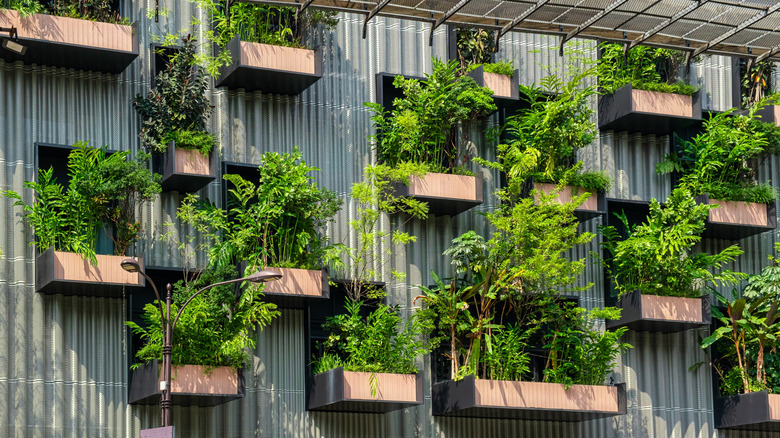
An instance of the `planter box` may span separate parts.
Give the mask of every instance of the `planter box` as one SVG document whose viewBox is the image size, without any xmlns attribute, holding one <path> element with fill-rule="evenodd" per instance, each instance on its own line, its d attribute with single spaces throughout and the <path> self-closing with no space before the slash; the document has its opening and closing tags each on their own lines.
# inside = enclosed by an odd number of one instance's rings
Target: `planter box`
<svg viewBox="0 0 780 438">
<path fill-rule="evenodd" d="M 20 43 L 27 47 L 26 53 L 21 55 L 5 50 L 0 50 L 0 56 L 8 61 L 22 60 L 26 64 L 36 64 L 110 73 L 122 73 L 138 56 L 138 34 L 136 22 L 131 26 L 40 14 L 35 14 L 23 19 L 17 10 L 0 9 L 0 27 L 16 27 Z"/>
<path fill-rule="evenodd" d="M 766 391 L 742 394 L 714 400 L 714 409 L 715 427 L 719 429 L 735 429 L 769 431 L 780 431 L 780 394 L 770 394 Z"/>
<path fill-rule="evenodd" d="M 509 103 L 518 101 L 520 100 L 519 91 L 519 70 L 516 69 L 512 77 L 501 74 L 484 72 L 482 65 L 466 74 L 472 78 L 481 86 L 487 87 L 493 91 L 493 97 L 500 103 L 505 102 Z"/>
<path fill-rule="evenodd" d="M 213 152 L 208 158 L 196 150 L 178 149 L 172 141 L 168 146 L 166 152 L 155 157 L 159 163 L 158 172 L 162 174 L 162 191 L 195 192 L 203 188 L 215 179 L 216 172 L 214 167 Z"/>
<path fill-rule="evenodd" d="M 436 173 L 428 173 L 422 178 L 414 176 L 410 177 L 409 186 L 402 183 L 394 183 L 393 187 L 396 197 L 413 197 L 429 204 L 429 213 L 435 215 L 446 215 L 453 216 L 483 203 L 483 182 L 481 177 L 476 176 L 456 175 Z"/>
<path fill-rule="evenodd" d="M 610 329 L 626 326 L 635 331 L 668 332 L 676 332 L 711 324 L 711 316 L 709 296 L 697 298 L 693 298 L 647 295 L 642 295 L 638 290 L 622 297 L 617 305 L 621 310 L 621 318 L 617 320 L 606 321 L 606 327 Z"/>
<path fill-rule="evenodd" d="M 214 367 L 210 372 L 206 372 L 206 367 L 198 365 L 172 366 L 171 396 L 173 404 L 184 406 L 213 406 L 244 397 L 245 391 L 245 384 L 242 370 L 236 370 L 230 367 Z M 159 389 L 159 384 L 162 380 L 162 365 L 155 360 L 132 371 L 129 398 L 129 404 L 159 404 L 161 393 Z"/>
<path fill-rule="evenodd" d="M 598 108 L 598 120 L 599 130 L 629 131 L 663 135 L 668 134 L 674 130 L 691 125 L 701 120 L 702 116 L 700 96 L 698 92 L 690 96 L 633 89 L 630 84 L 622 87 L 613 94 L 599 97 Z"/>
<path fill-rule="evenodd" d="M 563 384 L 551 383 L 484 380 L 469 376 L 459 381 L 446 381 L 434 384 L 432 390 L 433 415 L 490 418 L 504 418 L 561 421 L 580 421 L 625 414 L 626 410 L 626 399 L 625 384 L 610 386 L 573 385 L 567 391 Z"/>
<path fill-rule="evenodd" d="M 715 238 L 735 240 L 776 229 L 777 218 L 775 201 L 768 204 L 728 201 L 722 201 L 709 198 L 707 194 L 696 196 L 696 202 L 704 204 L 717 205 L 717 207 L 710 210 L 703 236 Z"/>
<path fill-rule="evenodd" d="M 760 121 L 762 122 L 774 124 L 780 127 L 780 105 L 767 105 L 762 108 L 756 112 L 756 116 L 760 116 Z M 749 110 L 745 109 L 735 113 L 747 116 L 749 111 Z"/>
<path fill-rule="evenodd" d="M 372 413 L 382 413 L 423 404 L 422 377 L 418 374 L 402 374 L 355 372 L 344 371 L 342 367 L 314 375 L 307 410 Z M 372 396 L 370 388 L 370 380 L 373 373 L 377 381 L 376 394 Z"/>
<path fill-rule="evenodd" d="M 316 300 L 330 299 L 330 289 L 327 270 L 307 270 L 301 269 L 268 267 L 267 270 L 281 272 L 283 276 L 278 280 L 266 283 L 263 290 L 266 301 L 276 303 L 279 307 L 294 308 L 302 308 Z"/>
<path fill-rule="evenodd" d="M 594 196 L 592 193 L 575 211 L 575 215 L 581 220 L 585 220 L 606 214 L 606 197 L 605 193 L 598 193 Z M 562 204 L 570 201 L 573 195 L 572 193 L 573 189 L 571 186 L 567 186 L 557 194 L 557 201 Z M 547 194 L 551 193 L 557 188 L 557 184 L 547 183 L 534 183 L 534 189 L 540 192 Z M 584 193 L 584 189 L 579 189 L 575 192 L 574 196 Z"/>
<path fill-rule="evenodd" d="M 229 50 L 232 61 L 230 65 L 220 68 L 220 75 L 216 87 L 226 86 L 230 89 L 243 89 L 248 92 L 258 90 L 268 93 L 297 95 L 321 78 L 322 55 L 320 47 L 314 50 L 292 48 L 240 41 L 237 36 L 227 44 L 226 49 Z"/>
<path fill-rule="evenodd" d="M 93 267 L 89 260 L 82 259 L 81 255 L 69 252 L 55 251 L 51 247 L 36 258 L 36 291 L 40 293 L 87 296 L 112 297 L 121 297 L 124 288 L 145 287 L 145 279 L 138 273 L 131 273 L 123 270 L 120 264 L 127 256 L 97 255 L 97 265 Z M 142 257 L 138 257 L 142 267 L 143 263 Z"/>
</svg>

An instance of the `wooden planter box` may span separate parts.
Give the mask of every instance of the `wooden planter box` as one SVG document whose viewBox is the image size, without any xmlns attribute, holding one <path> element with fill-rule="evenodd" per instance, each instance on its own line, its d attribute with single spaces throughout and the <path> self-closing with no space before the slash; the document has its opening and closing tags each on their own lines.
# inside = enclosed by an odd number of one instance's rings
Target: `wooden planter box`
<svg viewBox="0 0 780 438">
<path fill-rule="evenodd" d="M 775 201 L 767 204 L 727 201 L 711 199 L 705 194 L 696 197 L 696 202 L 718 206 L 710 210 L 704 235 L 709 237 L 734 240 L 762 233 L 776 228 L 777 219 Z"/>
<path fill-rule="evenodd" d="M 676 129 L 689 126 L 702 119 L 700 96 L 698 92 L 690 96 L 633 89 L 630 84 L 622 87 L 613 94 L 599 97 L 598 108 L 598 120 L 599 130 L 625 131 L 664 135 Z"/>
<path fill-rule="evenodd" d="M 162 174 L 162 191 L 195 192 L 203 188 L 215 179 L 216 172 L 214 166 L 213 153 L 207 157 L 196 150 L 189 150 L 175 147 L 175 142 L 170 142 L 165 153 L 156 156 L 158 163 L 158 172 Z"/>
<path fill-rule="evenodd" d="M 456 175 L 436 173 L 428 173 L 422 178 L 414 176 L 410 178 L 409 185 L 394 182 L 393 187 L 396 197 L 413 197 L 429 204 L 429 213 L 435 215 L 445 215 L 454 216 L 483 203 L 483 181 L 481 177 L 477 176 Z"/>
<path fill-rule="evenodd" d="M 626 410 L 626 397 L 625 384 L 610 386 L 573 385 L 566 391 L 564 384 L 550 383 L 485 380 L 469 376 L 459 381 L 446 381 L 434 384 L 432 390 L 433 415 L 490 418 L 504 418 L 561 421 L 580 421 L 625 414 Z"/>
<path fill-rule="evenodd" d="M 611 320 L 606 322 L 607 329 L 611 329 L 626 326 L 635 331 L 668 332 L 676 332 L 699 327 L 703 325 L 709 325 L 711 321 L 711 313 L 709 296 L 693 298 L 647 295 L 643 295 L 638 290 L 622 297 L 617 305 L 621 310 L 621 318 L 617 320 Z"/>
<path fill-rule="evenodd" d="M 734 429 L 768 431 L 780 431 L 780 394 L 770 394 L 766 391 L 736 395 L 714 400 L 714 409 L 715 427 L 719 429 Z"/>
<path fill-rule="evenodd" d="M 520 100 L 519 91 L 519 70 L 516 69 L 512 77 L 501 74 L 484 72 L 482 65 L 466 74 L 475 80 L 478 85 L 486 87 L 492 90 L 494 99 L 500 102 L 515 102 Z"/>
<path fill-rule="evenodd" d="M 23 19 L 18 11 L 0 8 L 0 27 L 17 27 L 19 43 L 27 47 L 26 53 L 21 55 L 5 50 L 0 50 L 0 56 L 8 61 L 22 60 L 26 64 L 36 64 L 110 73 L 122 73 L 138 56 L 139 51 L 137 24 L 125 25 L 107 23 L 41 14 L 35 14 Z"/>
<path fill-rule="evenodd" d="M 266 301 L 276 303 L 279 307 L 294 308 L 302 308 L 314 301 L 330 298 L 330 289 L 327 269 L 313 270 L 268 267 L 267 270 L 281 272 L 283 276 L 278 280 L 266 283 L 263 290 Z"/>
<path fill-rule="evenodd" d="M 606 214 L 606 195 L 602 192 L 595 195 L 591 194 L 584 203 L 579 206 L 575 211 L 575 215 L 581 220 L 585 220 Z M 567 186 L 558 193 L 557 200 L 561 204 L 569 202 L 573 196 L 578 196 L 586 191 L 583 189 L 577 189 L 573 195 L 573 187 Z M 548 194 L 556 190 L 557 185 L 550 183 L 534 183 L 534 190 Z"/>
<path fill-rule="evenodd" d="M 206 367 L 197 365 L 172 366 L 171 396 L 173 404 L 184 406 L 213 406 L 244 397 L 245 389 L 243 370 L 236 370 L 230 367 L 216 367 L 208 372 Z M 162 380 L 162 365 L 155 360 L 132 371 L 129 398 L 129 404 L 159 404 L 161 393 L 158 386 Z"/>
<path fill-rule="evenodd" d="M 382 413 L 423 404 L 422 377 L 418 374 L 399 374 L 344 371 L 341 367 L 314 376 L 308 403 L 308 410 L 349 412 L 374 413 Z M 377 381 L 376 394 L 371 395 L 370 380 L 373 373 Z"/>
<path fill-rule="evenodd" d="M 121 297 L 124 288 L 145 287 L 145 279 L 138 273 L 131 273 L 123 270 L 120 264 L 127 256 L 97 255 L 97 265 L 93 266 L 89 260 L 85 260 L 78 254 L 68 252 L 56 251 L 51 247 L 36 258 L 36 291 L 40 293 L 87 296 L 112 297 Z M 144 258 L 138 257 L 142 267 Z"/>
<path fill-rule="evenodd" d="M 240 41 L 237 36 L 227 44 L 226 49 L 229 50 L 232 61 L 230 65 L 220 68 L 220 75 L 216 87 L 226 86 L 230 89 L 243 89 L 248 92 L 258 90 L 268 93 L 295 95 L 299 94 L 322 77 L 322 55 L 320 47 L 314 50 L 285 47 Z"/>
</svg>

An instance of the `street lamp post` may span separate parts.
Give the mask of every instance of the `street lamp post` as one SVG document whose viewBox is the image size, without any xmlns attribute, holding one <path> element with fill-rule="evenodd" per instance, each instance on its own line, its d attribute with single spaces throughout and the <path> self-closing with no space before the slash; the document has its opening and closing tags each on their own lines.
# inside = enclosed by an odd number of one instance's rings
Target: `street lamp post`
<svg viewBox="0 0 780 438">
<path fill-rule="evenodd" d="M 163 357 L 163 382 L 161 382 L 161 417 L 162 427 L 171 426 L 172 420 L 171 405 L 172 407 L 171 394 L 172 343 L 175 326 L 185 308 L 194 298 L 203 292 L 214 287 L 245 281 L 260 283 L 277 280 L 282 277 L 282 273 L 265 270 L 256 273 L 249 276 L 220 282 L 209 285 L 197 291 L 182 305 L 172 323 L 169 317 L 172 303 L 172 287 L 169 282 L 166 286 L 166 311 L 163 311 L 160 295 L 153 281 L 144 271 L 137 260 L 129 258 L 121 261 L 121 267 L 126 271 L 141 274 L 150 283 L 155 294 L 160 308 L 161 317 L 164 322 L 164 331 L 162 351 Z"/>
</svg>

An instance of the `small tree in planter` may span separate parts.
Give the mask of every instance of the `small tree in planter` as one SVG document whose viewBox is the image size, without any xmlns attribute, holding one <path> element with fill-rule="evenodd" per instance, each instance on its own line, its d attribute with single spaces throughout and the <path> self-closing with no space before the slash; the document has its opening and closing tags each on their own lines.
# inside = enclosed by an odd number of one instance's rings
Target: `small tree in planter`
<svg viewBox="0 0 780 438">
<path fill-rule="evenodd" d="M 130 152 L 126 151 L 108 154 L 105 148 L 92 148 L 85 142 L 78 142 L 69 154 L 67 167 L 70 180 L 66 189 L 53 178 L 53 169 L 40 169 L 37 181 L 24 182 L 25 187 L 32 190 L 35 198 L 31 203 L 27 203 L 21 194 L 11 191 L 5 192 L 6 196 L 16 200 L 15 205 L 23 208 L 25 221 L 30 224 L 36 235 L 36 240 L 32 242 L 41 253 L 52 253 L 47 257 L 56 257 L 59 252 L 75 253 L 96 267 L 100 262 L 96 252 L 98 236 L 102 228 L 113 241 L 116 256 L 125 256 L 141 231 L 141 223 L 136 220 L 135 211 L 142 203 L 154 198 L 160 192 L 159 177 L 153 177 L 144 164 L 149 157 L 140 152 L 136 160 L 128 160 Z M 86 265 L 85 281 L 95 281 L 94 275 Z M 39 268 L 46 269 L 42 259 Z M 106 282 L 112 282 L 106 273 Z M 38 284 L 39 290 L 47 285 Z M 131 275 L 135 283 L 141 282 Z"/>
<path fill-rule="evenodd" d="M 629 315 L 615 324 L 620 325 L 642 324 L 641 319 L 661 320 L 659 329 L 664 330 L 664 324 L 679 321 L 700 324 L 709 324 L 707 304 L 701 302 L 700 298 L 707 289 L 703 286 L 709 284 L 733 284 L 742 279 L 742 275 L 720 267 L 735 260 L 743 251 L 735 244 L 716 254 L 694 253 L 693 248 L 700 240 L 711 205 L 697 203 L 688 191 L 677 187 L 663 206 L 653 198 L 650 205 L 650 212 L 645 223 L 631 227 L 624 215 L 618 217 L 623 221 L 627 235 L 623 240 L 614 227 L 602 227 L 605 238 L 603 245 L 610 255 L 608 269 L 624 310 L 629 306 L 639 308 L 639 314 L 626 311 Z M 659 307 L 680 308 L 665 317 L 654 313 Z M 647 296 L 678 297 L 670 299 L 655 299 Z M 721 270 L 716 274 L 713 269 Z"/>
<path fill-rule="evenodd" d="M 489 87 L 494 93 L 495 97 L 513 100 L 519 100 L 517 72 L 510 61 L 491 62 L 495 51 L 495 33 L 484 29 L 456 28 L 456 44 L 459 63 L 459 74 L 464 75 L 469 74 L 479 85 Z"/>
<path fill-rule="evenodd" d="M 173 173 L 200 174 L 207 177 L 205 184 L 214 178 L 209 158 L 217 143 L 215 137 L 207 132 L 206 124 L 213 108 L 206 95 L 207 78 L 202 69 L 197 67 L 196 50 L 196 40 L 189 36 L 182 39 L 182 47 L 168 58 L 166 69 L 156 76 L 157 87 L 149 91 L 147 97 L 137 96 L 132 103 L 142 119 L 141 138 L 143 144 L 149 151 L 168 154 L 165 161 L 172 161 L 172 166 L 164 166 L 164 182 L 173 178 Z M 201 183 L 192 190 L 200 189 L 204 184 Z M 171 143 L 175 149 L 171 151 Z"/>
</svg>

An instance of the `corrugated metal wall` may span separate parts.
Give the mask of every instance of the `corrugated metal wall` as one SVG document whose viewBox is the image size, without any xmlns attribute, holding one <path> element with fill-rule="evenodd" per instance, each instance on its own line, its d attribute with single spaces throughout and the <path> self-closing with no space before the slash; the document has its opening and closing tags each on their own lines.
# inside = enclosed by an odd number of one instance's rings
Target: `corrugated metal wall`
<svg viewBox="0 0 780 438">
<path fill-rule="evenodd" d="M 687 367 L 705 358 L 696 340 L 707 332 L 703 329 L 674 334 L 629 333 L 626 340 L 635 346 L 617 365 L 613 378 L 628 384 L 628 416 L 576 424 L 431 417 L 429 376 L 426 372 L 425 405 L 384 415 L 305 412 L 304 312 L 285 310 L 280 318 L 259 334 L 255 356 L 247 374 L 247 397 L 215 408 L 174 408 L 174 422 L 180 437 L 495 437 L 523 436 L 576 437 L 748 437 L 760 434 L 719 433 L 713 429 L 711 373 L 705 366 L 692 373 Z M 23 226 L 9 199 L 0 200 L 4 229 L 0 238 L 0 436 L 63 437 L 136 437 L 140 428 L 159 425 L 159 408 L 127 406 L 128 355 L 125 300 L 35 295 L 31 230 Z M 361 39 L 362 15 L 343 15 L 335 33 L 320 31 L 313 41 L 324 48 L 323 79 L 297 97 L 212 90 L 212 127 L 221 140 L 223 160 L 256 163 L 264 151 L 289 151 L 297 145 L 309 163 L 322 169 L 317 178 L 321 184 L 339 192 L 346 206 L 329 232 L 334 242 L 352 240 L 345 222 L 355 213 L 348 196 L 351 184 L 359 180 L 364 166 L 375 159 L 366 138 L 371 132 L 369 115 L 362 102 L 373 100 L 377 71 L 419 76 L 431 70 L 430 56 L 446 57 L 446 28 L 436 30 L 433 47 L 428 46 L 428 24 L 377 17 L 369 25 L 368 39 Z M 156 23 L 146 17 L 156 2 L 134 3 L 124 0 L 126 15 L 140 23 L 141 56 L 123 73 L 117 76 L 0 62 L 0 187 L 19 191 L 34 175 L 34 142 L 70 144 L 79 139 L 121 150 L 138 148 L 138 120 L 129 102 L 135 95 L 148 91 L 149 43 L 166 33 L 186 30 L 191 17 L 206 18 L 186 2 L 178 2 L 175 9 Z M 587 167 L 607 170 L 615 182 L 609 197 L 642 200 L 665 197 L 671 190 L 669 178 L 655 175 L 655 164 L 669 149 L 669 138 L 603 131 L 597 143 L 582 152 Z M 486 236 L 489 231 L 478 212 L 494 209 L 495 201 L 488 196 L 481 207 L 453 218 L 442 217 L 412 222 L 406 228 L 418 237 L 418 242 L 396 252 L 386 267 L 407 272 L 407 280 L 390 287 L 390 300 L 409 310 L 418 285 L 431 283 L 430 270 L 446 274 L 450 263 L 441 256 L 451 239 L 472 228 Z M 556 56 L 557 39 L 539 35 L 509 34 L 501 44 L 499 58 L 513 60 L 524 84 L 538 83 L 546 74 L 545 66 L 564 69 L 567 61 Z M 165 222 L 173 220 L 181 195 L 168 192 L 142 210 L 147 236 L 136 248 L 152 266 L 176 266 L 180 263 L 171 244 L 159 241 Z M 710 56 L 692 68 L 692 75 L 703 88 L 705 109 L 721 110 L 730 107 L 729 59 Z M 589 308 L 603 305 L 603 273 L 590 252 L 598 250 L 598 240 L 572 254 L 592 260 L 581 282 L 595 285 L 582 294 L 582 303 Z M 735 267 L 756 273 L 764 264 L 776 236 L 774 232 L 740 241 L 746 252 Z M 222 190 L 218 180 L 200 193 L 217 203 Z M 495 189 L 498 176 L 484 170 L 486 196 Z M 491 145 L 476 142 L 483 158 L 494 158 Z M 763 169 L 776 182 L 780 176 L 774 160 Z M 595 232 L 602 219 L 585 222 L 581 229 Z M 583 51 L 595 57 L 594 43 L 583 42 Z M 430 369 L 427 357 L 422 369 Z"/>
</svg>

